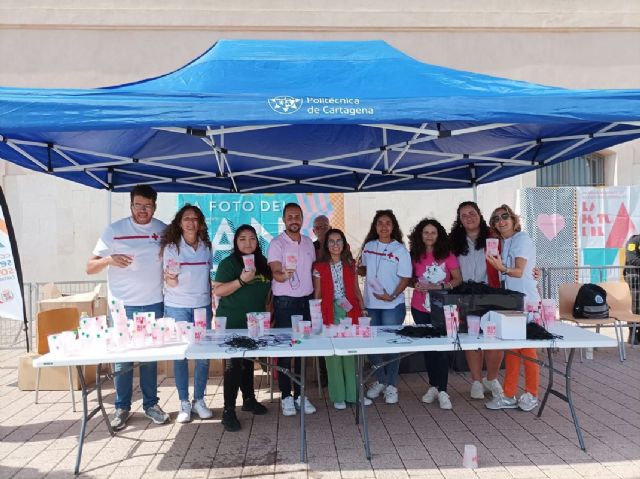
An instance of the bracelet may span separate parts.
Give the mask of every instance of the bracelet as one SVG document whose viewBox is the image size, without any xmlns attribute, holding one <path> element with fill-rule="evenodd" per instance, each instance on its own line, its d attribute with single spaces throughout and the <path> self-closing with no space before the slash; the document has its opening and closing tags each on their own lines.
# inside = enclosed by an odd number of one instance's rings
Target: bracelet
<svg viewBox="0 0 640 479">
<path fill-rule="evenodd" d="M 237 278 L 240 284 L 240 287 L 242 287 L 246 285 L 246 281 L 245 283 L 241 278 L 242 277 L 239 277 Z"/>
</svg>

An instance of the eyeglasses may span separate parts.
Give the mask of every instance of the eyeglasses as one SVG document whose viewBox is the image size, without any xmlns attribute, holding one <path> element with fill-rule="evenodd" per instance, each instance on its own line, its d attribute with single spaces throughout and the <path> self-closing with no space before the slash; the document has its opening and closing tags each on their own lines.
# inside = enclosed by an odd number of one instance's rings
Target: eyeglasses
<svg viewBox="0 0 640 479">
<path fill-rule="evenodd" d="M 335 240 L 328 240 L 328 242 L 327 242 L 329 246 L 334 246 L 334 245 L 338 246 L 343 245 L 343 240 L 341 239 L 337 239 Z"/>
<path fill-rule="evenodd" d="M 156 205 L 150 204 L 146 204 L 132 203 L 132 208 L 137 211 L 150 211 L 154 209 Z"/>
<path fill-rule="evenodd" d="M 501 220 L 501 219 L 506 221 L 507 220 L 511 218 L 510 214 L 506 212 L 499 215 L 495 215 L 491 218 L 491 222 L 494 223 L 496 223 Z"/>
</svg>

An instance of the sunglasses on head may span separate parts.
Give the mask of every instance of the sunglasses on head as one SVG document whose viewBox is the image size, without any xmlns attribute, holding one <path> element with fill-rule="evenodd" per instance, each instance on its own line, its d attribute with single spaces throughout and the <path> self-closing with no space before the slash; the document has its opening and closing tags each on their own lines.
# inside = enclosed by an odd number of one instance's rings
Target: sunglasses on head
<svg viewBox="0 0 640 479">
<path fill-rule="evenodd" d="M 499 215 L 495 215 L 491 218 L 491 222 L 494 223 L 496 223 L 501 220 L 500 219 L 504 220 L 508 220 L 510 218 L 510 214 L 506 212 Z"/>
</svg>

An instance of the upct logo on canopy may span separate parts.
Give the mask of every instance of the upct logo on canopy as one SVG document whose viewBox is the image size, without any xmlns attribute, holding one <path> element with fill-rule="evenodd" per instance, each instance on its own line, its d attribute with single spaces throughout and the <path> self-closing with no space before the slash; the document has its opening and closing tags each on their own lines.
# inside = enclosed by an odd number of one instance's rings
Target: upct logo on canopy
<svg viewBox="0 0 640 479">
<path fill-rule="evenodd" d="M 327 115 L 344 115 L 349 116 L 374 115 L 374 108 L 361 106 L 359 98 L 314 97 L 298 98 L 287 96 L 276 96 L 268 99 L 268 104 L 273 111 L 280 114 L 291 114 L 297 112 L 304 106 L 306 109 L 307 114 L 320 116 Z"/>
<path fill-rule="evenodd" d="M 302 99 L 288 96 L 278 96 L 269 99 L 268 103 L 272 110 L 277 113 L 284 114 L 290 114 L 295 112 L 299 110 L 302 104 Z"/>
</svg>

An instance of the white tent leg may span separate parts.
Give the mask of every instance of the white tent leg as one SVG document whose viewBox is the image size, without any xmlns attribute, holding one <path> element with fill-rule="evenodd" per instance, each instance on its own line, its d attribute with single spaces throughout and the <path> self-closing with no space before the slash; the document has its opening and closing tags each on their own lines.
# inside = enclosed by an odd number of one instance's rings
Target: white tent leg
<svg viewBox="0 0 640 479">
<path fill-rule="evenodd" d="M 474 183 L 472 187 L 473 198 L 473 202 L 477 203 L 477 184 Z"/>
</svg>

